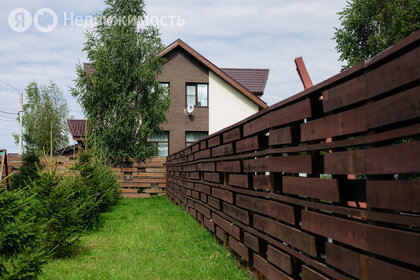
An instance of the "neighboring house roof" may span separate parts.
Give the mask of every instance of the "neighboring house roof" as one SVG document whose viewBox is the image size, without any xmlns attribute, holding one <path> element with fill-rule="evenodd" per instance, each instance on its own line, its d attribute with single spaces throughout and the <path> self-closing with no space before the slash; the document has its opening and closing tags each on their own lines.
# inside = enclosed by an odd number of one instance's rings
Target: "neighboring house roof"
<svg viewBox="0 0 420 280">
<path fill-rule="evenodd" d="M 79 144 L 73 144 L 75 145 L 71 145 L 67 147 L 57 150 L 53 153 L 56 155 L 67 155 L 73 153 L 79 149 Z"/>
<path fill-rule="evenodd" d="M 71 135 L 73 139 L 73 140 L 77 141 L 82 140 L 86 137 L 86 123 L 87 123 L 85 119 L 70 119 L 66 121 Z"/>
<path fill-rule="evenodd" d="M 203 64 L 222 79 L 236 89 L 241 93 L 256 104 L 261 108 L 266 108 L 267 104 L 254 94 L 248 89 L 243 85 L 221 69 L 219 68 L 200 54 L 180 39 L 177 39 L 164 50 L 159 56 L 164 56 L 169 53 L 176 48 L 180 47 L 199 61 Z"/>
<path fill-rule="evenodd" d="M 268 78 L 269 73 L 269 69 L 258 69 L 236 68 L 219 68 L 224 72 L 243 86 L 251 92 L 259 96 L 263 95 L 264 91 Z"/>
</svg>

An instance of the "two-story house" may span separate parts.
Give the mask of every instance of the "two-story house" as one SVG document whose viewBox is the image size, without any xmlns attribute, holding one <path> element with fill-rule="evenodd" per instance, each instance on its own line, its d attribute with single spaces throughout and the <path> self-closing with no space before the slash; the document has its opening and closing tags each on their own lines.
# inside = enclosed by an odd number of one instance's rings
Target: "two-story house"
<svg viewBox="0 0 420 280">
<path fill-rule="evenodd" d="M 268 106 L 260 98 L 263 94 L 270 70 L 263 69 L 219 68 L 182 41 L 178 39 L 167 47 L 160 55 L 166 59 L 161 74 L 158 79 L 162 86 L 168 87 L 172 99 L 172 103 L 167 114 L 167 121 L 162 126 L 163 132 L 155 133 L 149 140 L 157 144 L 160 157 L 179 151 L 197 140 L 237 122 Z M 84 137 L 85 120 L 68 120 L 68 126 L 74 140 L 78 141 Z M 85 64 L 85 68 L 90 71 L 89 64 Z"/>
</svg>

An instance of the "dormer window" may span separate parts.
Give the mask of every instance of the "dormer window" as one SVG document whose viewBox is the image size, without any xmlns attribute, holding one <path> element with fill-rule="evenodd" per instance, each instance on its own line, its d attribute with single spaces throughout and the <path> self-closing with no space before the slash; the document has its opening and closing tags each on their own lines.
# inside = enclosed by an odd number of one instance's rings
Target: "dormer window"
<svg viewBox="0 0 420 280">
<path fill-rule="evenodd" d="M 199 107 L 207 107 L 208 105 L 208 84 L 194 83 L 187 83 L 186 86 L 186 105 L 193 105 Z"/>
</svg>

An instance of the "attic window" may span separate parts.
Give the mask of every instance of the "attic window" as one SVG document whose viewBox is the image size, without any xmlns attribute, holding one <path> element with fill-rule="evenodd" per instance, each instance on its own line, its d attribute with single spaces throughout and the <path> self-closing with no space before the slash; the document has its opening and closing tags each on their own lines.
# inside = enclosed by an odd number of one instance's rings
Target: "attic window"
<svg viewBox="0 0 420 280">
<path fill-rule="evenodd" d="M 208 84 L 192 83 L 188 83 L 186 86 L 186 105 L 192 105 L 200 107 L 207 107 L 208 105 Z"/>
</svg>

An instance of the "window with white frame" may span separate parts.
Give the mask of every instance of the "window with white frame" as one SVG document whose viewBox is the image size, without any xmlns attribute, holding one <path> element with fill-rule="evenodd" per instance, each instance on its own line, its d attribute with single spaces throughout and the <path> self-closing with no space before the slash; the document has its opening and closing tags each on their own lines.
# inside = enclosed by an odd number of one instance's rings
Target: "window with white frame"
<svg viewBox="0 0 420 280">
<path fill-rule="evenodd" d="M 194 83 L 187 83 L 186 88 L 186 105 L 192 105 L 200 107 L 207 107 L 208 105 L 208 84 Z"/>
</svg>

